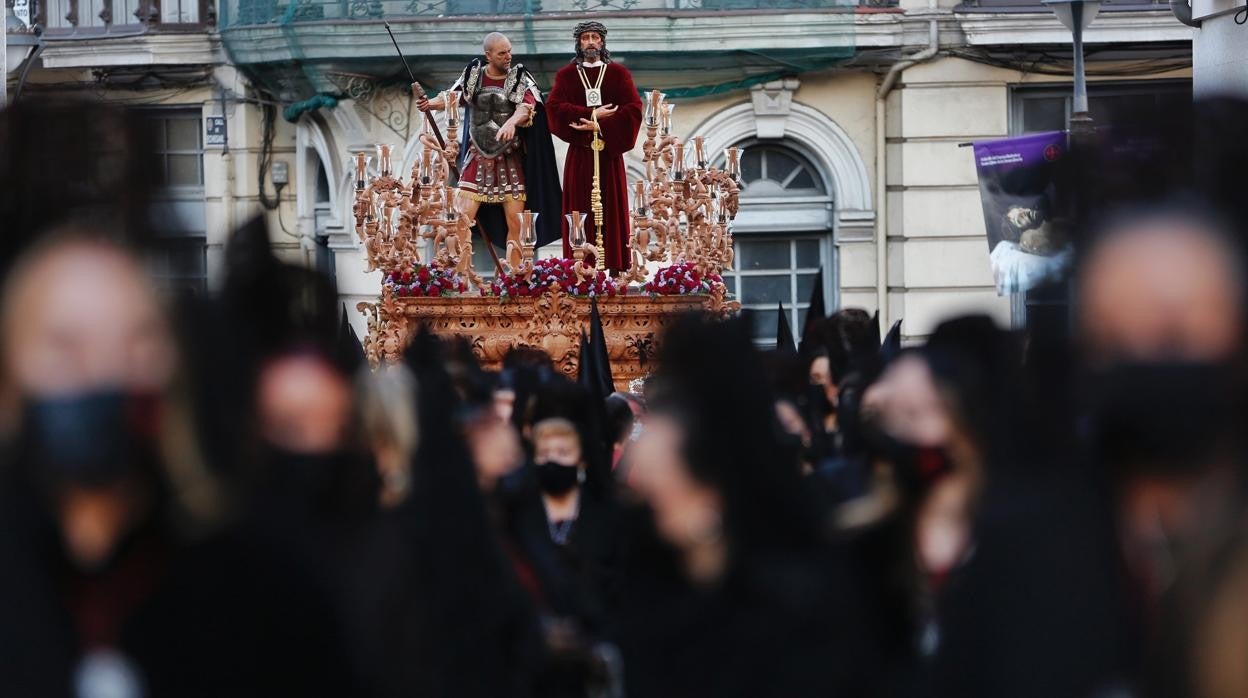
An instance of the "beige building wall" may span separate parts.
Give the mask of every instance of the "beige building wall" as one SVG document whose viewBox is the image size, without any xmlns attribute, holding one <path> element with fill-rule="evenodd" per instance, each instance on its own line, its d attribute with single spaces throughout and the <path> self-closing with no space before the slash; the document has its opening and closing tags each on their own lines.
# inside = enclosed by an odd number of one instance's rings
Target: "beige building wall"
<svg viewBox="0 0 1248 698">
<path fill-rule="evenodd" d="M 793 90 L 773 90 L 788 107 L 760 105 L 758 91 L 677 103 L 675 131 L 684 139 L 700 134 L 721 145 L 772 135 L 783 125 L 778 139 L 809 156 L 838 190 L 850 185 L 866 189 L 856 202 L 836 196 L 833 228 L 838 264 L 832 298 L 838 306 L 877 310 L 877 213 L 880 198 L 887 207 L 887 326 L 902 318 L 905 339 L 919 342 L 943 320 L 965 313 L 986 313 L 1007 327 L 1012 323 L 1010 297 L 998 297 L 993 287 L 972 150 L 961 143 L 1010 136 L 1012 89 L 1018 85 L 1069 84 L 955 58 L 942 58 L 909 68 L 886 101 L 884 197 L 876 191 L 876 133 L 875 98 L 879 76 L 865 71 L 806 75 L 791 81 Z M 340 290 L 353 314 L 355 302 L 374 298 L 381 280 L 376 273 L 365 274 L 360 248 L 350 231 L 350 187 L 339 202 L 345 232 L 335 246 Z M 344 147 L 335 164 L 340 174 L 350 167 L 346 150 L 379 142 L 399 144 L 394 133 L 376 125 L 351 133 L 352 119 L 332 118 L 313 128 L 328 130 L 331 140 Z M 257 209 L 254 168 L 259 126 L 258 108 L 248 106 L 245 156 L 235 166 L 241 194 L 234 207 L 240 211 Z M 295 129 L 282 121 L 274 158 L 298 156 L 291 143 Z M 275 241 L 295 251 L 298 242 L 284 236 L 272 215 Z M 631 174 L 640 170 L 640 145 L 627 159 Z M 839 155 L 820 152 L 837 146 L 838 137 L 843 151 Z M 410 142 L 404 145 L 410 159 L 419 149 Z M 288 227 L 295 216 L 285 207 L 282 212 Z M 1191 71 L 1180 71 L 1160 78 L 1187 77 Z M 566 147 L 555 139 L 560 163 Z M 854 206 L 853 216 L 846 216 L 845 206 Z M 346 102 L 334 111 L 351 110 Z M 286 195 L 302 189 L 292 185 Z"/>
<path fill-rule="evenodd" d="M 943 58 L 907 69 L 886 104 L 885 156 L 888 311 L 885 326 L 901 318 L 907 340 L 920 340 L 945 318 L 969 312 L 984 312 L 1006 325 L 1012 323 L 1010 298 L 998 297 L 993 289 L 972 154 L 962 143 L 1010 134 L 1012 89 L 1017 85 L 1067 84 L 954 58 Z M 291 181 L 282 191 L 280 210 L 266 211 L 260 203 L 258 173 L 263 136 L 263 114 L 261 105 L 236 98 L 225 102 L 230 149 L 206 146 L 204 158 L 205 207 L 209 285 L 222 281 L 224 250 L 231 231 L 254 216 L 264 214 L 276 252 L 289 261 L 311 265 L 314 261 L 312 201 L 318 162 L 325 167 L 335 197 L 329 229 L 340 293 L 359 331 L 365 329 L 354 304 L 376 299 L 381 275 L 368 272 L 352 225 L 351 152 L 383 141 L 402 148 L 408 167 L 420 148 L 411 138 L 407 143 L 375 118 L 365 119 L 351 102 L 304 117 L 297 125 L 275 119 L 272 159 L 287 163 Z M 722 145 L 775 135 L 816 162 L 837 190 L 853 183 L 861 191 L 852 216 L 846 219 L 844 196 L 835 196 L 832 226 L 838 261 L 832 297 L 837 306 L 877 310 L 877 213 L 875 93 L 879 78 L 873 73 L 862 71 L 807 75 L 765 98 L 750 92 L 678 103 L 675 129 L 684 139 L 701 134 Z M 234 96 L 247 94 L 245 82 L 231 67 L 217 69 L 217 86 L 163 93 L 112 93 L 112 100 L 146 105 L 199 107 L 205 116 L 222 114 L 219 88 Z M 640 146 L 628 159 L 631 173 L 640 168 Z M 1156 77 L 1190 78 L 1190 69 Z M 270 197 L 276 194 L 268 178 L 264 184 Z M 560 162 L 565 147 L 556 140 Z M 840 154 L 820 152 L 838 146 Z"/>
<path fill-rule="evenodd" d="M 1005 136 L 1011 133 L 1013 92 L 1017 85 L 1069 85 L 1069 80 L 984 65 L 946 55 L 906 70 L 888 97 L 880 120 L 875 93 L 891 59 L 922 49 L 929 20 L 937 22 L 942 49 L 1066 44 L 1068 36 L 1048 13 L 951 13 L 958 0 L 901 0 L 900 12 L 864 12 L 855 16 L 855 44 L 861 51 L 859 67 L 810 73 L 723 96 L 678 102 L 675 131 L 685 138 L 698 134 L 708 137 L 712 153 L 741 141 L 781 141 L 810 158 L 833 190 L 828 232 L 834 244 L 836 266 L 827 290 L 834 307 L 878 308 L 882 268 L 887 310 L 883 325 L 902 318 L 907 339 L 922 339 L 943 319 L 966 312 L 986 312 L 1005 325 L 1011 322 L 1011 301 L 993 292 L 972 153 L 962 143 Z M 379 94 L 368 104 L 343 101 L 338 107 L 304 114 L 295 125 L 277 117 L 272 142 L 272 160 L 286 163 L 291 183 L 282 190 L 277 211 L 261 206 L 260 186 L 274 196 L 271 178 L 258 182 L 264 127 L 263 111 L 239 72 L 231 66 L 214 33 L 194 35 L 166 34 L 119 54 L 112 39 L 52 42 L 30 80 L 44 87 L 63 81 L 68 91 L 92 82 L 95 67 L 146 65 L 157 52 L 160 65 L 214 66 L 210 82 L 192 89 L 132 92 L 107 87 L 109 101 L 199 107 L 203 115 L 227 115 L 230 148 L 204 147 L 204 188 L 209 286 L 220 284 L 229 233 L 254 215 L 265 216 L 275 249 L 286 260 L 312 265 L 316 257 L 316 234 L 328 234 L 341 295 L 361 331 L 355 303 L 376 299 L 381 275 L 367 272 L 352 220 L 352 154 L 384 142 L 399 147 L 405 172 L 419 151 L 414 138 L 403 138 L 385 126 L 382 111 L 406 103 L 406 96 Z M 1151 42 L 1180 40 L 1191 33 L 1164 13 L 1104 13 L 1094 26 L 1090 41 L 1144 49 Z M 323 167 L 331 186 L 328 212 L 316 203 L 316 176 Z M 1203 12 L 1224 19 L 1230 0 L 1201 0 L 1218 6 Z M 640 147 L 629 157 L 630 173 L 640 172 Z M 1142 79 L 1189 78 L 1191 69 Z M 862 67 L 876 51 L 884 67 Z M 556 140 L 560 161 L 566 146 Z"/>
<path fill-rule="evenodd" d="M 903 74 L 900 85 L 889 96 L 887 105 L 886 154 L 887 170 L 889 323 L 903 318 L 903 337 L 913 339 L 928 335 L 944 318 L 967 313 L 987 313 L 1006 326 L 1010 321 L 1010 299 L 998 297 L 994 291 L 972 150 L 959 144 L 1002 137 L 1009 134 L 1009 90 L 1006 72 L 951 57 L 912 67 Z"/>
</svg>

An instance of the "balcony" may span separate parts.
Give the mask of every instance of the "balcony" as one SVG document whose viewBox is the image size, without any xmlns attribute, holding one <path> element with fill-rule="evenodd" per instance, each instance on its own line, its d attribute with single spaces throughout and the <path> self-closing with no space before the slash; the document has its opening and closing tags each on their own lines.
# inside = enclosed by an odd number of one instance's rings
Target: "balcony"
<svg viewBox="0 0 1248 698">
<path fill-rule="evenodd" d="M 743 12 L 843 11 L 858 3 L 845 0 L 299 0 L 289 5 L 273 0 L 228 0 L 221 16 L 221 27 L 300 21 L 422 18 L 495 17 L 522 17 L 541 18 L 562 16 L 565 20 L 572 13 L 685 14 Z"/>
<path fill-rule="evenodd" d="M 205 32 L 216 23 L 215 0 L 39 0 L 34 9 L 34 21 L 44 27 L 46 39 L 93 38 L 135 36 L 154 32 Z"/>
<path fill-rule="evenodd" d="M 387 21 L 420 82 L 432 87 L 448 86 L 468 59 L 479 54 L 482 34 L 498 30 L 511 37 L 516 57 L 535 73 L 540 84 L 549 85 L 555 71 L 567 63 L 573 52 L 572 27 L 587 16 L 600 18 L 609 28 L 608 48 L 631 70 L 639 87 L 664 89 L 698 85 L 700 89 L 737 89 L 791 74 L 827 68 L 854 55 L 855 18 L 859 11 L 858 0 L 223 0 L 219 16 L 221 39 L 233 62 L 286 103 L 301 100 L 317 93 L 350 95 L 363 79 L 375 84 L 405 82 L 406 75 L 381 21 Z"/>
<path fill-rule="evenodd" d="M 959 12 L 1004 12 L 1025 13 L 1029 12 L 1046 13 L 1050 11 L 1038 0 L 966 0 L 955 9 Z M 1116 12 L 1158 10 L 1170 11 L 1168 0 L 1101 0 L 1100 12 Z"/>
<path fill-rule="evenodd" d="M 1175 19 L 1166 0 L 1102 0 L 1100 12 L 1084 33 L 1084 40 L 1090 46 L 1115 47 L 1117 57 L 1139 59 L 1157 56 L 1173 56 L 1175 51 L 1190 51 L 1193 30 Z M 1068 47 L 1071 39 L 1070 31 L 1061 25 L 1052 11 L 1037 0 L 966 0 L 954 9 L 958 25 L 969 47 L 1056 46 L 1062 48 Z M 1109 59 L 1111 54 L 1101 51 L 1100 59 Z"/>
</svg>

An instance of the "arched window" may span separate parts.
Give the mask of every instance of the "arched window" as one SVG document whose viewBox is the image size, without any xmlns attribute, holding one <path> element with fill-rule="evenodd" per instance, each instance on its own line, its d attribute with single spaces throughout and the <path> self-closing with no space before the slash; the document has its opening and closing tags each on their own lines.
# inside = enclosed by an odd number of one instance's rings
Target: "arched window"
<svg viewBox="0 0 1248 698">
<path fill-rule="evenodd" d="M 725 282 L 754 318 L 754 338 L 762 346 L 773 346 L 778 328 L 778 307 L 782 305 L 795 337 L 799 340 L 819 271 L 825 271 L 821 292 L 826 309 L 834 307 L 829 291 L 835 288 L 835 251 L 832 241 L 832 200 L 829 186 L 816 165 L 796 148 L 784 143 L 747 141 L 737 145 L 744 149 L 741 162 L 742 181 L 741 208 L 734 226 L 736 256 L 733 270 L 725 272 Z"/>
<path fill-rule="evenodd" d="M 744 198 L 751 199 L 775 196 L 819 196 L 824 194 L 826 189 L 820 176 L 812 163 L 796 151 L 780 146 L 757 146 L 745 148 L 741 160 L 742 178 L 747 186 L 742 194 Z"/>
</svg>

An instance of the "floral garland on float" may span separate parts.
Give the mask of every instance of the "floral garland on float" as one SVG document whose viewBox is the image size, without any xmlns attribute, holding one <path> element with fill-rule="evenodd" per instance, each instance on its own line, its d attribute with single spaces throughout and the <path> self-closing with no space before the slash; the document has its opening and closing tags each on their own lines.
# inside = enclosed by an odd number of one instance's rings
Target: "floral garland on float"
<svg viewBox="0 0 1248 698">
<path fill-rule="evenodd" d="M 652 295 L 687 295 L 710 294 L 717 286 L 723 286 L 723 280 L 720 275 L 712 273 L 703 275 L 694 263 L 686 262 L 661 268 L 655 274 L 653 278 L 642 286 L 642 290 Z"/>
<path fill-rule="evenodd" d="M 396 270 L 386 275 L 382 285 L 397 297 L 443 297 L 466 293 L 469 287 L 464 275 L 436 261 L 428 265 L 415 262 L 412 269 Z"/>
<path fill-rule="evenodd" d="M 627 294 L 629 287 L 620 285 L 604 271 L 595 271 L 590 274 L 577 273 L 578 260 L 563 258 L 548 258 L 535 261 L 531 270 L 524 270 L 492 279 L 488 289 L 482 289 L 482 295 L 490 295 L 505 299 L 535 297 L 556 289 L 575 297 L 613 297 Z"/>
</svg>

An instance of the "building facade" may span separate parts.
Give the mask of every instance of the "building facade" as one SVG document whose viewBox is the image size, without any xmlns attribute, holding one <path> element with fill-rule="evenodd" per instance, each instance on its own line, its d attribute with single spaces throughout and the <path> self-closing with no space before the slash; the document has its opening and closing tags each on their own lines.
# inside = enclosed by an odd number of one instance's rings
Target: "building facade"
<svg viewBox="0 0 1248 698">
<path fill-rule="evenodd" d="M 1024 0 L 904 0 L 894 5 L 854 5 L 824 0 L 261 0 L 105 0 L 55 0 L 30 15 L 47 28 L 39 54 L 26 65 L 20 100 L 82 89 L 161 118 L 170 245 L 161 273 L 179 283 L 209 287 L 218 280 L 228 232 L 252 215 L 267 215 L 275 246 L 284 257 L 333 272 L 347 308 L 376 296 L 381 279 L 366 273 L 351 214 L 354 154 L 386 142 L 397 147 L 406 173 L 419 155 L 420 117 L 407 92 L 408 78 L 382 23 L 388 21 L 419 80 L 430 91 L 447 87 L 489 30 L 509 34 L 517 59 L 533 69 L 543 87 L 572 54 L 571 27 L 591 14 L 608 25 L 611 55 L 629 67 L 640 89 L 664 89 L 674 101 L 678 136 L 705 135 L 711 152 L 744 145 L 742 211 L 736 223 L 737 264 L 726 279 L 745 307 L 757 310 L 756 335 L 761 343 L 774 339 L 779 302 L 799 328 L 820 269 L 826 306 L 880 309 L 885 326 L 904 317 L 904 337 L 921 339 L 943 318 L 965 312 L 987 312 L 1006 324 L 1022 324 L 1034 299 L 997 297 L 992 280 L 970 141 L 1065 127 L 1070 109 L 1070 35 L 1047 9 Z M 1192 97 L 1192 29 L 1177 21 L 1168 5 L 1106 3 L 1086 34 L 1092 115 L 1101 124 Z M 630 175 L 640 176 L 640 148 L 629 160 Z"/>
</svg>

